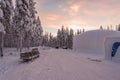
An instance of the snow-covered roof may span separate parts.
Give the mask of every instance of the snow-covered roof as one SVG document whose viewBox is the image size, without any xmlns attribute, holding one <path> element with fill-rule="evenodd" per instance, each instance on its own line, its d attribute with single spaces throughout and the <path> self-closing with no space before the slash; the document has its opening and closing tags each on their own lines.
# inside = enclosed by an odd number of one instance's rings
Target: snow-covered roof
<svg viewBox="0 0 120 80">
<path fill-rule="evenodd" d="M 104 44 L 105 38 L 110 37 L 120 37 L 120 32 L 118 31 L 103 30 L 91 30 L 93 31 L 88 31 L 82 34 L 75 36 L 73 42 L 73 49 L 79 51 L 89 51 L 97 53 L 104 53 Z"/>
</svg>

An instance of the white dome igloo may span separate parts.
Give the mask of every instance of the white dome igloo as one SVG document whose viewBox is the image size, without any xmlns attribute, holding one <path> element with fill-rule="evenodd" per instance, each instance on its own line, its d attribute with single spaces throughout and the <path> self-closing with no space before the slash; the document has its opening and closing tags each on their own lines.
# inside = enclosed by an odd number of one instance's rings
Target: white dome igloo
<svg viewBox="0 0 120 80">
<path fill-rule="evenodd" d="M 73 42 L 73 50 L 81 52 L 90 52 L 104 54 L 105 53 L 105 49 L 104 44 L 106 38 L 109 37 L 120 37 L 120 32 L 118 31 L 103 30 L 91 30 L 93 31 L 88 31 L 74 37 Z"/>
</svg>

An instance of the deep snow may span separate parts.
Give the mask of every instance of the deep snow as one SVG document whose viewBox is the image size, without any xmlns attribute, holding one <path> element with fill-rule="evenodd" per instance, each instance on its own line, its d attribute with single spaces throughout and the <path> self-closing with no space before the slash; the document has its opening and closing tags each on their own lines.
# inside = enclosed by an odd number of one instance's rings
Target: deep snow
<svg viewBox="0 0 120 80">
<path fill-rule="evenodd" d="M 20 58 L 19 60 L 19 55 L 6 55 L 5 57 L 1 58 L 0 59 L 0 80 L 120 80 L 120 75 L 119 77 L 120 71 L 120 63 L 116 63 L 111 61 L 106 61 L 102 59 L 100 55 L 99 56 L 97 55 L 84 53 L 80 53 L 74 52 L 70 50 L 55 49 L 49 48 L 40 48 L 40 57 L 32 62 L 26 63 L 21 62 Z M 91 61 L 90 59 L 97 59 L 103 61 L 101 62 Z"/>
</svg>

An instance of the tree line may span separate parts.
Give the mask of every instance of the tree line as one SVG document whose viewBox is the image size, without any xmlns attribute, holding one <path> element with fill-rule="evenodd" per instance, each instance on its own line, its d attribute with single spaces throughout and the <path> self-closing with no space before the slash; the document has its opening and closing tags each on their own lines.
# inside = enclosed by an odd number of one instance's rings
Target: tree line
<svg viewBox="0 0 120 80">
<path fill-rule="evenodd" d="M 64 26 L 63 24 L 61 27 L 62 28 L 57 30 L 57 35 L 55 36 L 51 35 L 53 34 L 51 33 L 46 32 L 43 36 L 43 39 L 42 46 L 47 46 L 57 48 L 61 48 L 72 49 L 73 45 L 73 37 L 76 35 L 78 35 L 86 31 L 84 30 L 86 29 L 78 29 L 77 32 L 73 32 L 75 31 L 73 29 L 69 29 L 69 28 Z"/>
<path fill-rule="evenodd" d="M 99 29 L 102 30 L 113 30 L 120 31 L 120 24 L 119 24 L 115 26 L 109 25 L 111 26 L 104 27 L 101 25 Z M 115 27 L 115 29 L 112 28 Z"/>
</svg>

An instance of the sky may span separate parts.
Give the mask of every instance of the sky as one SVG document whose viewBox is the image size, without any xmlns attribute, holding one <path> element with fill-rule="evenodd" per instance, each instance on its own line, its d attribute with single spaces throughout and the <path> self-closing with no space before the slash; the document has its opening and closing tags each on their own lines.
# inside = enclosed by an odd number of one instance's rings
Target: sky
<svg viewBox="0 0 120 80">
<path fill-rule="evenodd" d="M 63 25 L 69 28 L 73 28 L 74 30 L 81 29 L 89 30 L 98 29 L 102 24 L 105 28 L 106 27 L 110 25 L 112 25 L 114 26 L 119 24 L 120 22 L 120 0 L 35 0 L 36 4 L 36 6 L 35 6 L 38 13 L 36 14 L 40 17 L 41 21 L 44 31 L 49 32 L 53 32 L 51 33 L 56 34 L 57 30 Z"/>
</svg>

